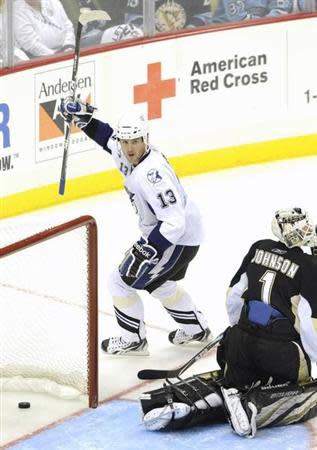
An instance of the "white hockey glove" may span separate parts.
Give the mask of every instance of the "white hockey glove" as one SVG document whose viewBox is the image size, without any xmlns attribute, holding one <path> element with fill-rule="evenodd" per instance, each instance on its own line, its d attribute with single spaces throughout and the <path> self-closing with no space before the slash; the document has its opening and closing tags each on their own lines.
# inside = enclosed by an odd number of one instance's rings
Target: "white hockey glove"
<svg viewBox="0 0 317 450">
<path fill-rule="evenodd" d="M 86 127 L 91 120 L 93 116 L 94 112 L 97 108 L 92 106 L 87 103 L 82 102 L 79 95 L 78 95 L 75 101 L 72 101 L 72 97 L 68 97 L 64 99 L 62 98 L 59 105 L 58 109 L 61 115 L 68 125 L 73 121 L 78 128 L 82 129 Z"/>
</svg>

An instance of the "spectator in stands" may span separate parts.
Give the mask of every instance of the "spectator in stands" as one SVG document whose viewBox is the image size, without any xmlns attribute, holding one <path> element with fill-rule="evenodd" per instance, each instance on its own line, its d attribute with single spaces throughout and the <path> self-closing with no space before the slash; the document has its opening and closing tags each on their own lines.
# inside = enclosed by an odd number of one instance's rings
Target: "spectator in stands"
<svg viewBox="0 0 317 450">
<path fill-rule="evenodd" d="M 317 8 L 317 1 L 315 0 L 293 0 L 293 13 L 310 12 L 315 12 Z"/>
<path fill-rule="evenodd" d="M 4 57 L 6 42 L 6 37 L 4 33 L 3 21 L 3 17 L 2 10 L 5 0 L 0 0 L 0 69 L 4 64 L 3 59 L 4 61 Z M 15 63 L 21 62 L 29 59 L 25 53 L 21 50 L 15 46 L 14 45 L 13 54 L 14 52 L 14 57 L 13 59 Z"/>
<path fill-rule="evenodd" d="M 156 29 L 158 32 L 175 31 L 185 28 L 201 26 L 212 22 L 211 8 L 210 4 L 212 0 L 155 0 L 155 19 Z M 143 0 L 90 0 L 98 2 L 102 5 L 102 9 L 106 9 L 111 16 L 110 10 L 114 8 L 114 5 L 120 6 L 120 10 L 124 13 L 123 21 L 127 24 L 133 24 L 139 28 L 143 28 Z"/>
<path fill-rule="evenodd" d="M 101 9 L 107 11 L 111 18 L 111 23 L 107 23 L 108 27 L 112 27 L 116 25 L 121 25 L 126 23 L 125 16 L 129 9 L 129 4 L 139 4 L 139 0 L 80 0 L 79 1 L 89 3 L 95 6 L 95 9 Z M 142 9 L 143 0 L 141 0 L 140 4 Z"/>
<path fill-rule="evenodd" d="M 141 28 L 136 26 L 132 23 L 128 24 L 122 24 L 114 26 L 105 30 L 103 34 L 101 39 L 101 43 L 110 43 L 117 42 L 123 40 L 130 39 L 134 39 L 143 36 L 143 32 Z"/>
<path fill-rule="evenodd" d="M 4 1 L 5 0 L 0 0 L 0 69 L 3 65 L 3 59 L 4 47 L 3 49 L 4 40 L 2 23 L 3 19 L 2 12 L 2 8 Z"/>
<path fill-rule="evenodd" d="M 14 7 L 14 32 L 16 41 L 21 49 L 23 49 L 29 57 L 49 56 L 61 52 L 74 50 L 74 45 L 75 39 L 73 26 L 68 18 L 60 1 L 58 0 L 15 0 Z"/>
<path fill-rule="evenodd" d="M 191 28 L 206 25 L 212 22 L 211 5 L 210 7 L 211 0 L 155 0 L 155 27 L 157 32 L 176 31 L 185 28 Z M 140 27 L 143 25 L 143 0 L 134 0 L 133 2 L 126 0 L 125 17 L 125 23 L 132 23 Z"/>
<path fill-rule="evenodd" d="M 220 0 L 213 16 L 213 23 L 230 22 L 236 22 L 253 19 L 258 19 L 266 17 L 274 18 L 291 14 L 293 11 L 293 0 L 246 0 L 242 2 L 239 0 Z"/>
</svg>

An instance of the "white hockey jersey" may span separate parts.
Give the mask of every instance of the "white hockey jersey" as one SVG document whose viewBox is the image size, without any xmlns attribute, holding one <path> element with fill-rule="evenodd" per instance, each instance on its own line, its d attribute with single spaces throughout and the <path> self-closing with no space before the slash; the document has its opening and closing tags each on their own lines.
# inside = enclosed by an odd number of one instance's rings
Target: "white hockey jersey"
<svg viewBox="0 0 317 450">
<path fill-rule="evenodd" d="M 150 145 L 149 150 L 135 167 L 129 163 L 114 135 L 108 140 L 107 146 L 113 156 L 116 166 L 125 178 L 124 185 L 135 211 L 139 217 L 139 226 L 144 238 L 148 238 L 153 230 L 158 230 L 163 237 L 172 244 L 176 245 L 195 246 L 201 243 L 203 234 L 201 216 L 197 206 L 189 199 L 172 168 L 162 153 Z M 154 245 L 157 241 L 155 232 L 150 238 Z"/>
</svg>

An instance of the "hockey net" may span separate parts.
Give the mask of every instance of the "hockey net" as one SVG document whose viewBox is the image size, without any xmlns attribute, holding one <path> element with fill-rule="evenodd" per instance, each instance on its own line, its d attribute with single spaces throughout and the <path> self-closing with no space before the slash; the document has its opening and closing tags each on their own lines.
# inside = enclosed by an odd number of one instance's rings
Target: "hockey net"
<svg viewBox="0 0 317 450">
<path fill-rule="evenodd" d="M 47 393 L 65 398 L 75 398 L 79 396 L 88 396 L 89 406 L 96 407 L 98 402 L 98 344 L 97 340 L 98 322 L 97 287 L 97 228 L 95 220 L 90 216 L 84 216 L 25 237 L 21 228 L 0 229 L 0 364 L 0 391 L 23 390 Z"/>
</svg>

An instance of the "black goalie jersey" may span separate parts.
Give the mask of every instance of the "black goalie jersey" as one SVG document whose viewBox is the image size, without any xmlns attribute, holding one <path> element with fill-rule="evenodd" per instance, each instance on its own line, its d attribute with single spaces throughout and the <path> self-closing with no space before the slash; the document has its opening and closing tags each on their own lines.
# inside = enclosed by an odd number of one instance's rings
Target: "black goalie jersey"
<svg viewBox="0 0 317 450">
<path fill-rule="evenodd" d="M 308 355 L 313 361 L 317 361 L 317 258 L 307 254 L 299 247 L 289 248 L 282 243 L 267 239 L 259 241 L 253 244 L 244 259 L 241 266 L 231 282 L 226 304 L 231 326 L 238 322 L 244 301 L 257 300 L 269 304 L 290 319 L 296 330 L 300 335 L 302 343 Z"/>
</svg>

